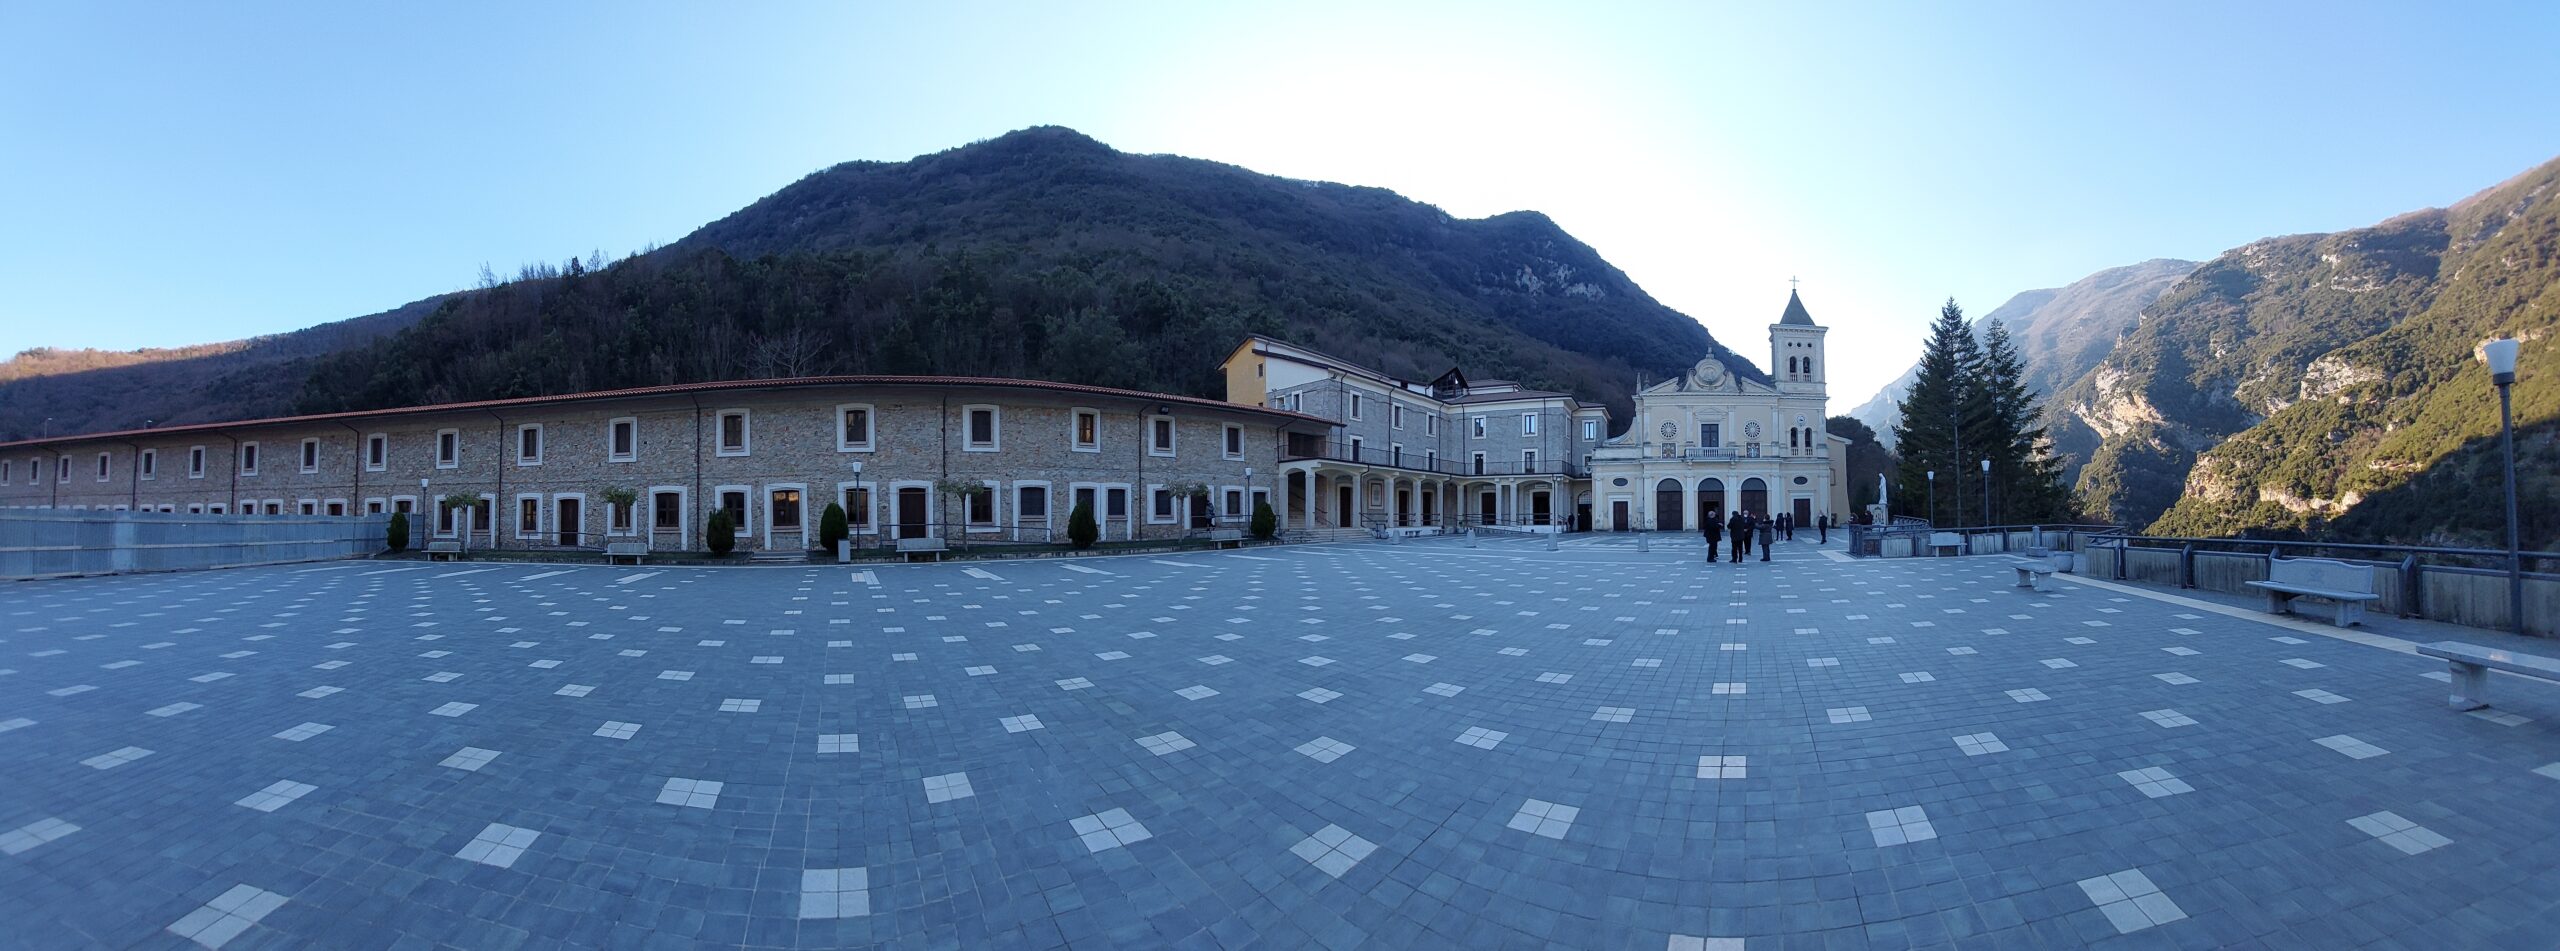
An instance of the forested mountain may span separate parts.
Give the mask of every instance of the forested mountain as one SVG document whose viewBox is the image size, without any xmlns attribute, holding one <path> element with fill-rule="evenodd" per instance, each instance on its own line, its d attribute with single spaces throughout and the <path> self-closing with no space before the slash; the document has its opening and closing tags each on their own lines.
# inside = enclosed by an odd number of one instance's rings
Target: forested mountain
<svg viewBox="0 0 2560 951">
<path fill-rule="evenodd" d="M 1246 332 L 1261 332 L 1368 362 L 1394 373 L 1428 379 L 1452 365 L 1612 404 L 1623 419 L 1639 375 L 1676 373 L 1714 348 L 1738 375 L 1767 378 L 1541 215 L 1526 211 L 1467 221 L 1383 190 L 1278 178 L 1204 160 L 1122 153 L 1066 128 L 1037 128 L 904 162 L 850 162 L 817 172 L 667 247 L 618 261 L 578 260 L 371 319 L 404 325 L 391 335 L 343 334 L 268 361 L 173 361 L 46 377 L 44 385 L 100 395 L 93 412 L 78 416 L 25 409 L 16 383 L 0 383 L 0 432 L 28 433 L 42 416 L 57 416 L 52 432 L 299 411 L 312 412 L 719 379 L 839 372 L 999 374 L 1220 396 L 1216 365 Z M 176 400 L 155 402 L 138 394 L 175 391 Z"/>
<path fill-rule="evenodd" d="M 2022 291 L 1970 325 L 1979 343 L 1990 320 L 2005 324 L 2025 361 L 2025 382 L 2032 393 L 2047 399 L 2083 375 L 2110 351 L 2117 337 L 2132 327 L 2141 311 L 2199 265 L 2192 261 L 2156 259 L 2133 265 L 2102 270 L 2063 287 Z M 1872 427 L 1888 449 L 1892 448 L 1892 430 L 1898 419 L 1898 405 L 1919 372 L 1916 365 L 1847 414 Z"/>
</svg>

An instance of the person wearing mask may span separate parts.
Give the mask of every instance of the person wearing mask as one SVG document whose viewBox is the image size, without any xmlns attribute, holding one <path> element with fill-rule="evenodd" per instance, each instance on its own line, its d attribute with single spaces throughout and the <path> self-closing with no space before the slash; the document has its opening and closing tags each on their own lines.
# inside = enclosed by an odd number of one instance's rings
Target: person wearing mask
<svg viewBox="0 0 2560 951">
<path fill-rule="evenodd" d="M 1718 547 L 1722 532 L 1722 525 L 1718 520 L 1709 515 L 1700 519 L 1702 534 L 1706 543 L 1708 564 L 1718 560 Z"/>
<path fill-rule="evenodd" d="M 1776 525 L 1775 521 L 1767 518 L 1758 519 L 1757 532 L 1758 536 L 1757 540 L 1760 550 L 1760 560 L 1765 562 L 1771 560 L 1770 553 L 1770 547 L 1774 539 Z"/>
<path fill-rule="evenodd" d="M 1747 554 L 1749 546 L 1751 522 L 1747 514 L 1737 509 L 1727 521 L 1726 527 L 1731 539 L 1731 560 L 1736 563 L 1742 562 Z"/>
</svg>

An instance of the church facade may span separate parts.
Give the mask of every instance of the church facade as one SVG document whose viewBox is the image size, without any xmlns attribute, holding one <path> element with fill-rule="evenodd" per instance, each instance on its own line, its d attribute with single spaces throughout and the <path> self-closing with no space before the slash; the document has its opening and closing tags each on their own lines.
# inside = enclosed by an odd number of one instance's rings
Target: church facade
<svg viewBox="0 0 2560 951">
<path fill-rule="evenodd" d="M 1679 377 L 1645 387 L 1635 397 L 1635 414 L 1626 430 L 1594 451 L 1590 477 L 1597 530 L 1696 531 L 1704 520 L 1724 520 L 1737 510 L 1765 517 L 1786 514 L 1807 527 L 1823 516 L 1846 518 L 1846 440 L 1827 434 L 1825 327 L 1816 324 L 1793 291 L 1779 321 L 1769 326 L 1770 366 L 1766 381 L 1739 374 L 1713 353 Z"/>
</svg>

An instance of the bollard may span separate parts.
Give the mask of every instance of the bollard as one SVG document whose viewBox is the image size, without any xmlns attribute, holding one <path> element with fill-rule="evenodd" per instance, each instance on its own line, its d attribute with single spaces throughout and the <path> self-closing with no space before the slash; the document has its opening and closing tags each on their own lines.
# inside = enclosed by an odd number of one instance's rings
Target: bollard
<svg viewBox="0 0 2560 951">
<path fill-rule="evenodd" d="M 851 544 L 849 539 L 839 539 L 836 543 L 836 553 L 839 564 L 846 564 L 850 563 Z"/>
<path fill-rule="evenodd" d="M 1649 552 L 1650 548 L 1650 541 L 1649 534 L 1638 534 L 1638 552 Z"/>
<path fill-rule="evenodd" d="M 1547 550 L 1551 551 L 1555 551 L 1559 550 L 1558 539 L 1558 533 L 1546 533 L 1547 543 Z"/>
<path fill-rule="evenodd" d="M 1471 528 L 1466 531 L 1466 541 L 1467 547 L 1472 548 L 1477 547 L 1477 536 L 1475 530 Z"/>
</svg>

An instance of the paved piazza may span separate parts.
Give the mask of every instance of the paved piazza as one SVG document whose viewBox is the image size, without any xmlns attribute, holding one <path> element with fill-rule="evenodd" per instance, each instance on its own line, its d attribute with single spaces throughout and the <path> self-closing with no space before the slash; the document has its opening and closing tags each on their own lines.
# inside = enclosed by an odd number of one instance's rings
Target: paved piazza
<svg viewBox="0 0 2560 951">
<path fill-rule="evenodd" d="M 683 569 L 352 563 L 6 585 L 0 601 L 0 946 L 46 948 L 1545 947 L 1672 949 L 1982 947 L 2552 948 L 2560 935 L 2560 692 L 2502 676 L 2490 717 L 2449 713 L 2439 663 L 2234 611 L 2064 578 L 2044 595 L 2021 590 L 2002 558 L 1850 562 L 1797 543 L 1771 563 L 1701 565 L 1695 541 L 1580 537 L 1565 544 L 1440 542 L 878 568 Z"/>
</svg>

